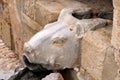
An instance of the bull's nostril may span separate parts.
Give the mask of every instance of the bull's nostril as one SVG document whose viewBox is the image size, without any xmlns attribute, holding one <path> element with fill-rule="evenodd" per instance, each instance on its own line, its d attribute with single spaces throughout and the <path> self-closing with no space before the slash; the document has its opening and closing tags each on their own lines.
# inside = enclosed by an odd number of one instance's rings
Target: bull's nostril
<svg viewBox="0 0 120 80">
<path fill-rule="evenodd" d="M 29 62 L 26 56 L 24 54 L 23 56 L 23 60 L 25 64 L 29 63 Z"/>
</svg>

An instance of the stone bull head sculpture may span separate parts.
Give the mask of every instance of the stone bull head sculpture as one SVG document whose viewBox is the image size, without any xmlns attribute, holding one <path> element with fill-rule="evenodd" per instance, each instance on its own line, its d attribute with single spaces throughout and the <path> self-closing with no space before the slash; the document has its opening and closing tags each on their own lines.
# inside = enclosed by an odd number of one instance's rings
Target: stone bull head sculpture
<svg viewBox="0 0 120 80">
<path fill-rule="evenodd" d="M 86 32 L 90 30 L 93 30 L 97 28 L 105 26 L 108 21 L 100 18 L 96 18 L 92 19 L 91 16 L 91 9 L 87 8 L 86 9 L 76 8 L 66 8 L 62 10 L 58 19 L 58 21 L 46 25 L 43 30 L 42 30 L 33 36 L 29 41 L 25 43 L 24 47 L 24 51 L 25 51 L 23 55 L 23 59 L 26 65 L 29 69 L 34 70 L 35 67 L 37 70 L 37 66 L 38 65 L 33 66 L 32 64 L 40 64 L 39 68 L 40 67 L 44 68 L 48 70 L 55 70 L 69 68 L 73 68 L 79 65 L 80 51 L 80 46 L 79 44 L 81 39 L 85 33 Z M 77 17 L 78 15 L 79 19 Z M 89 19 L 90 17 L 91 19 Z"/>
</svg>

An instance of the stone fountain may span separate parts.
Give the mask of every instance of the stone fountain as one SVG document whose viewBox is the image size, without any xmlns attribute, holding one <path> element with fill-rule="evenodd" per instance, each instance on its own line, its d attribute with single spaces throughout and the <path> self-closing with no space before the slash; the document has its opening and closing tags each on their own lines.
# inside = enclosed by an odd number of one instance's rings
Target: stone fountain
<svg viewBox="0 0 120 80">
<path fill-rule="evenodd" d="M 29 41 L 24 44 L 24 47 L 23 60 L 26 66 L 26 67 L 24 70 L 29 72 L 33 74 L 34 73 L 41 74 L 46 73 L 47 70 L 49 72 L 45 75 L 48 75 L 48 77 L 52 75 L 57 75 L 61 76 L 61 74 L 59 74 L 60 69 L 61 70 L 69 69 L 73 69 L 77 72 L 79 72 L 79 68 L 81 67 L 81 50 L 80 52 L 81 45 L 81 41 L 86 32 L 91 31 L 95 31 L 93 30 L 99 29 L 108 25 L 109 24 L 111 24 L 111 20 L 101 18 L 101 16 L 98 16 L 94 13 L 93 12 L 91 8 L 87 8 L 76 7 L 72 8 L 64 8 L 61 12 L 59 16 L 57 21 L 52 23 L 47 24 L 44 28 L 44 29 L 40 31 L 32 37 Z M 59 79 L 58 78 L 54 78 L 50 80 L 63 80 L 63 78 Z M 47 77 L 45 78 L 43 78 L 44 76 L 42 76 L 43 80 L 48 80 Z M 22 80 L 22 78 L 20 78 L 17 80 Z M 20 76 L 21 74 L 20 72 L 20 74 L 18 73 Z M 79 78 L 79 80 L 83 80 L 81 79 Z M 16 80 L 16 79 L 12 79 L 12 80 Z M 49 73 L 50 75 L 47 74 Z M 55 73 L 57 72 L 59 73 Z M 37 78 L 36 80 L 38 80 Z"/>
</svg>

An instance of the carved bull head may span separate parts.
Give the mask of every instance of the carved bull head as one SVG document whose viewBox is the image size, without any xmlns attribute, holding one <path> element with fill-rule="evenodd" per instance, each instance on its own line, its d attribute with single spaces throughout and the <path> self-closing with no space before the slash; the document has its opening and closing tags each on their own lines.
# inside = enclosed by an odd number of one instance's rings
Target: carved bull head
<svg viewBox="0 0 120 80">
<path fill-rule="evenodd" d="M 31 66 L 27 64 L 25 60 L 28 60 L 29 63 L 40 64 L 41 64 L 42 67 L 47 69 L 49 70 L 53 69 L 57 69 L 72 68 L 76 66 L 79 58 L 80 58 L 79 53 L 80 53 L 79 50 L 80 49 L 79 44 L 80 40 L 78 39 L 82 38 L 82 37 L 86 31 L 97 28 L 97 27 L 101 27 L 105 25 L 107 21 L 99 18 L 93 19 L 81 19 L 81 20 L 74 17 L 73 14 L 73 13 L 78 12 L 80 16 L 84 17 L 85 16 L 87 17 L 85 18 L 89 18 L 90 14 L 90 9 L 70 8 L 69 8 L 61 11 L 61 13 L 57 22 L 51 23 L 46 25 L 43 30 L 42 30 L 33 36 L 29 41 L 25 43 L 24 48 L 25 52 L 23 55 L 25 59 L 24 58 L 25 64 L 29 67 Z"/>
<path fill-rule="evenodd" d="M 44 66 L 45 68 L 50 69 L 56 69 L 65 68 L 69 68 L 73 67 L 73 66 L 75 63 L 78 57 L 78 49 L 79 51 L 78 47 L 79 43 L 78 43 L 77 39 L 67 26 L 67 25 L 63 24 L 65 23 L 59 22 L 54 22 L 56 23 L 52 23 L 47 25 L 46 26 L 43 30 L 39 32 L 35 35 L 27 42 L 26 41 L 24 48 L 25 46 L 25 52 L 26 50 L 25 54 L 24 54 L 31 63 L 43 64 L 47 66 Z"/>
</svg>

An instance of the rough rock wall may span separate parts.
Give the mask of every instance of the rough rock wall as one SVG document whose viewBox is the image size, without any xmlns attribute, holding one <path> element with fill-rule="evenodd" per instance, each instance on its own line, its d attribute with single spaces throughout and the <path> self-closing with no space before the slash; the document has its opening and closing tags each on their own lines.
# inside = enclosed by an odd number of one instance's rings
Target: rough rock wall
<svg viewBox="0 0 120 80">
<path fill-rule="evenodd" d="M 115 59 L 117 63 L 118 67 L 119 65 L 119 70 L 120 68 L 120 0 L 113 0 L 114 12 L 113 25 L 112 37 L 111 42 L 114 47 L 116 50 L 114 53 L 115 55 Z M 119 73 L 120 70 L 118 72 L 118 79 L 116 80 L 120 80 L 120 71 Z"/>
<path fill-rule="evenodd" d="M 81 65 L 82 69 L 88 72 L 94 79 L 89 79 L 92 80 L 115 80 L 117 76 L 117 73 L 118 67 L 115 61 L 114 52 L 115 52 L 115 48 L 111 46 L 110 39 L 111 41 L 111 33 L 112 29 L 111 25 L 110 25 L 100 29 L 93 31 L 91 31 L 87 32 L 83 38 L 81 45 Z"/>
<path fill-rule="evenodd" d="M 11 26 L 10 22 L 9 11 L 8 4 L 6 0 L 0 0 L 0 38 L 2 38 L 10 49 L 11 47 L 11 35 L 12 37 L 11 30 Z"/>
<path fill-rule="evenodd" d="M 15 48 L 16 53 L 21 55 L 23 49 L 22 48 L 23 45 L 25 41 L 29 40 L 31 36 L 35 34 L 38 31 L 42 29 L 45 24 L 56 21 L 60 11 L 62 11 L 60 10 L 66 6 L 64 5 L 71 6 L 71 3 L 72 5 L 74 1 L 65 1 L 62 5 L 62 0 L 59 2 L 51 1 L 50 4 L 48 6 L 49 1 L 47 0 L 9 0 L 9 7 L 11 19 L 12 25 L 13 36 Z M 109 59 L 106 56 L 106 59 L 105 59 L 105 54 L 107 54 L 109 56 L 114 53 L 112 53 L 109 55 L 106 51 L 108 46 L 107 45 L 106 50 L 102 49 L 101 48 L 97 43 L 93 40 L 97 45 L 90 44 L 89 39 L 92 41 L 91 37 L 87 35 L 92 35 L 92 32 L 89 32 L 84 38 L 82 44 L 87 44 L 82 47 L 86 54 L 82 55 L 84 58 L 89 57 L 83 61 L 83 65 L 88 71 L 90 75 L 94 76 L 98 79 L 101 79 L 104 74 L 106 74 L 105 72 L 108 72 L 104 70 L 108 69 L 106 64 L 109 62 L 104 62 L 104 60 L 114 60 L 112 61 L 114 62 L 109 64 L 114 64 L 115 64 L 114 59 L 114 55 Z M 5 2 L 7 0 L 0 0 L 0 37 L 1 37 L 7 42 L 8 46 L 11 46 L 11 26 L 9 18 L 9 14 L 7 2 Z M 120 1 L 118 0 L 113 0 L 114 10 L 114 21 L 113 26 L 112 38 L 111 42 L 115 49 L 115 53 L 117 64 L 120 65 L 120 43 L 119 34 L 120 36 L 120 23 L 119 19 L 120 15 Z M 103 62 L 95 60 L 97 61 L 95 63 L 100 63 L 101 65 L 105 65 L 99 68 L 99 66 L 94 64 L 86 61 L 90 61 L 89 58 L 92 59 L 93 59 L 97 56 L 96 55 L 100 57 L 100 58 L 104 58 L 102 61 Z M 94 51 L 90 53 L 94 53 L 98 52 L 100 54 L 92 54 L 93 56 L 88 57 L 89 50 L 91 49 L 95 50 L 96 46 L 101 50 L 99 51 Z M 112 7 L 111 3 L 109 5 L 102 10 L 105 10 L 112 11 Z M 97 32 L 94 32 L 95 37 L 102 35 L 103 34 L 99 31 L 95 31 Z M 78 0 L 81 1 L 86 1 L 92 4 L 96 2 L 93 0 L 88 1 L 89 0 Z M 96 73 L 91 69 L 95 69 L 98 67 L 98 69 Z M 90 48 L 90 49 L 86 50 L 86 46 Z M 108 42 L 106 39 L 105 43 L 110 42 L 110 39 Z M 105 2 L 110 2 L 108 1 L 110 0 L 105 0 Z M 89 65 L 94 65 L 94 66 L 90 67 Z M 100 6 L 97 6 L 97 7 L 101 9 Z M 19 1 L 15 3 L 12 3 L 16 1 Z M 113 66 L 115 69 L 116 71 L 116 65 L 115 67 Z M 101 0 L 98 0 L 98 4 L 99 2 Z M 21 5 L 20 3 L 25 3 Z M 99 35 L 95 34 L 98 33 L 99 33 Z M 112 68 L 113 70 L 112 65 L 110 69 Z M 76 2 L 73 4 L 77 4 Z M 111 6 L 111 8 L 108 7 Z M 98 75 L 95 74 L 98 73 Z M 107 74 L 107 75 L 111 75 L 109 74 Z M 103 6 L 106 4 L 102 5 Z M 96 6 L 95 4 L 94 6 Z M 22 15 L 21 13 L 22 11 Z M 18 19 L 19 17 L 19 21 Z M 88 41 L 87 39 L 88 37 Z M 88 50 L 88 54 L 87 52 Z M 113 51 L 109 51 L 111 52 Z M 93 67 L 97 67 L 95 68 Z M 107 79 L 109 80 L 109 78 Z M 4 3 L 4 6 L 3 4 Z M 102 53 L 104 54 L 101 54 Z M 88 63 L 90 64 L 87 64 Z M 84 70 L 83 71 L 84 73 Z M 111 0 L 110 1 L 111 2 Z"/>
<path fill-rule="evenodd" d="M 92 7 L 94 10 L 99 11 L 103 11 L 112 12 L 113 10 L 112 0 L 77 0 L 86 4 L 88 4 L 88 6 Z"/>
</svg>

